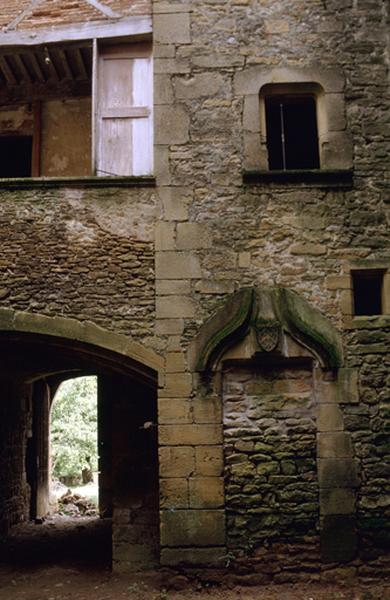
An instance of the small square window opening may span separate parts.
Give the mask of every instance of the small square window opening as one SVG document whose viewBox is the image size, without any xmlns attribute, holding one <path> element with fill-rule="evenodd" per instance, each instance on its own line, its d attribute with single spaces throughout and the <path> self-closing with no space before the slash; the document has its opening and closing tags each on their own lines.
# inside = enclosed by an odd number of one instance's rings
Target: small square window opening
<svg viewBox="0 0 390 600">
<path fill-rule="evenodd" d="M 0 136 L 0 178 L 27 177 L 31 177 L 32 159 L 32 152 L 33 140 L 32 136 Z"/>
<path fill-rule="evenodd" d="M 383 314 L 383 286 L 384 270 L 364 270 L 360 271 L 351 271 L 352 279 L 353 294 L 354 316 L 370 316 Z"/>
<path fill-rule="evenodd" d="M 307 169 L 316 169 L 320 168 L 316 107 L 315 96 L 304 94 L 295 95 L 270 95 L 265 98 L 266 124 L 268 157 L 270 170 Z"/>
</svg>

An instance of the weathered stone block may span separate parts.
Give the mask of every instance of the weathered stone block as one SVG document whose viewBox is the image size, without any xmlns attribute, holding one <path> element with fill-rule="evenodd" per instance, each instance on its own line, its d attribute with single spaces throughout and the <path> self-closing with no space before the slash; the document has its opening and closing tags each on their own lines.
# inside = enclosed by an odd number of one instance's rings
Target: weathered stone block
<svg viewBox="0 0 390 600">
<path fill-rule="evenodd" d="M 351 489 L 336 488 L 334 489 L 320 489 L 320 511 L 321 515 L 333 515 L 354 514 L 355 510 L 355 491 Z"/>
<path fill-rule="evenodd" d="M 172 478 L 166 479 L 161 478 L 159 487 L 160 489 L 160 507 L 165 509 L 170 508 L 188 508 L 189 502 L 188 483 L 187 479 Z"/>
<path fill-rule="evenodd" d="M 358 475 L 356 462 L 352 459 L 324 459 L 326 458 L 317 460 L 318 468 L 318 475 L 320 487 L 327 488 L 342 488 L 349 487 L 353 488 L 359 486 L 360 482 Z"/>
<path fill-rule="evenodd" d="M 166 296 L 169 295 L 189 295 L 191 288 L 190 282 L 186 280 L 156 280 L 156 295 Z"/>
<path fill-rule="evenodd" d="M 159 195 L 162 200 L 163 205 L 164 217 L 166 220 L 183 221 L 187 220 L 188 216 L 188 205 L 192 196 L 191 192 L 187 188 L 179 187 L 163 187 L 159 189 Z"/>
<path fill-rule="evenodd" d="M 166 356 L 166 373 L 177 373 L 184 372 L 186 367 L 184 354 L 181 352 L 168 352 Z"/>
<path fill-rule="evenodd" d="M 188 99 L 199 98 L 205 96 L 209 98 L 218 94 L 219 91 L 222 87 L 224 82 L 222 76 L 216 73 L 210 72 L 196 74 L 189 79 L 177 78 L 174 81 L 176 97 L 178 99 Z"/>
<path fill-rule="evenodd" d="M 184 328 L 184 323 L 183 319 L 174 318 L 176 319 L 160 319 L 156 320 L 156 333 L 162 335 L 170 335 L 181 334 Z"/>
<path fill-rule="evenodd" d="M 159 440 L 161 445 L 201 445 L 220 444 L 222 441 L 222 427 L 219 425 L 213 425 L 205 424 L 201 425 L 193 424 L 184 424 L 179 428 L 173 425 L 161 425 L 159 432 Z"/>
<path fill-rule="evenodd" d="M 156 250 L 175 250 L 175 227 L 173 223 L 161 222 L 156 225 L 155 236 L 155 246 Z"/>
<path fill-rule="evenodd" d="M 318 431 L 323 432 L 342 431 L 344 426 L 343 423 L 343 416 L 341 411 L 337 404 L 320 404 L 318 408 L 318 412 L 317 423 Z"/>
<path fill-rule="evenodd" d="M 165 144 L 174 145 L 184 144 L 189 140 L 189 117 L 188 112 L 184 106 L 176 103 L 174 106 L 166 105 L 157 105 L 155 108 L 155 144 Z"/>
<path fill-rule="evenodd" d="M 350 458 L 353 456 L 353 452 L 350 434 L 345 432 L 337 432 L 333 433 L 319 433 L 317 440 L 317 456 L 320 458 Z"/>
<path fill-rule="evenodd" d="M 340 403 L 347 404 L 355 404 L 359 403 L 360 398 L 359 394 L 358 379 L 358 370 L 350 368 L 340 368 L 338 372 L 339 401 Z"/>
<path fill-rule="evenodd" d="M 204 546 L 223 545 L 225 541 L 225 516 L 223 510 L 179 510 L 174 512 L 161 511 L 161 546 Z"/>
<path fill-rule="evenodd" d="M 158 562 L 157 549 L 144 544 L 113 544 L 113 571 L 118 573 L 122 572 L 126 572 L 147 570 L 157 566 Z"/>
<path fill-rule="evenodd" d="M 189 480 L 190 507 L 195 508 L 218 508 L 224 506 L 224 485 L 223 478 L 219 477 L 196 477 Z"/>
<path fill-rule="evenodd" d="M 189 423 L 192 421 L 191 404 L 187 398 L 160 398 L 158 402 L 158 416 L 160 424 L 172 424 Z"/>
<path fill-rule="evenodd" d="M 160 279 L 182 279 L 201 278 L 201 270 L 198 258 L 190 252 L 174 252 L 169 251 L 165 252 L 159 252 L 156 256 L 156 277 Z"/>
<path fill-rule="evenodd" d="M 178 374 L 167 373 L 165 379 L 165 387 L 160 390 L 159 395 L 162 398 L 166 398 L 173 397 L 171 398 L 184 397 L 189 396 L 192 390 L 192 375 L 188 373 L 176 373 Z"/>
<path fill-rule="evenodd" d="M 323 518 L 321 530 L 321 557 L 324 562 L 348 562 L 354 558 L 357 550 L 357 540 L 355 520 L 354 516 L 340 515 L 328 515 Z"/>
<path fill-rule="evenodd" d="M 154 96 L 156 105 L 163 104 L 172 104 L 174 99 L 173 88 L 169 76 L 162 74 L 156 74 L 154 78 Z M 169 48 L 173 48 L 174 51 L 174 46 L 169 46 Z"/>
<path fill-rule="evenodd" d="M 194 316 L 195 312 L 195 306 L 193 300 L 186 296 L 158 296 L 156 299 L 156 317 L 161 319 L 180 318 L 189 318 Z"/>
<path fill-rule="evenodd" d="M 180 223 L 177 225 L 176 248 L 179 250 L 186 250 L 206 248 L 210 247 L 211 241 L 207 225 L 199 223 Z"/>
<path fill-rule="evenodd" d="M 197 423 L 216 423 L 218 424 L 222 422 L 222 404 L 221 399 L 217 396 L 208 396 L 204 397 L 196 397 L 193 402 L 193 407 L 194 421 Z"/>
<path fill-rule="evenodd" d="M 164 447 L 159 449 L 160 469 L 160 477 L 171 477 L 175 478 L 182 477 L 190 477 L 195 471 L 195 456 L 194 449 L 190 447 Z"/>
<path fill-rule="evenodd" d="M 158 43 L 171 44 L 186 44 L 191 42 L 190 29 L 190 18 L 188 13 L 155 14 L 153 22 L 153 33 L 154 41 Z"/>
<path fill-rule="evenodd" d="M 196 474 L 202 476 L 219 476 L 222 474 L 224 465 L 223 462 L 223 450 L 221 446 L 204 446 L 195 448 Z"/>
</svg>

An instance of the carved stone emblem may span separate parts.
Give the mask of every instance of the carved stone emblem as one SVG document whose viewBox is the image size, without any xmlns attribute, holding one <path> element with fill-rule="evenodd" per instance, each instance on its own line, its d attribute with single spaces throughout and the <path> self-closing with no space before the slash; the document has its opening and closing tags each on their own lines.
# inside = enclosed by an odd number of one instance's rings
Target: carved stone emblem
<svg viewBox="0 0 390 600">
<path fill-rule="evenodd" d="M 277 321 L 258 321 L 256 324 L 256 330 L 257 340 L 260 347 L 262 351 L 269 352 L 274 351 L 277 347 L 279 342 L 281 330 L 281 324 Z"/>
</svg>

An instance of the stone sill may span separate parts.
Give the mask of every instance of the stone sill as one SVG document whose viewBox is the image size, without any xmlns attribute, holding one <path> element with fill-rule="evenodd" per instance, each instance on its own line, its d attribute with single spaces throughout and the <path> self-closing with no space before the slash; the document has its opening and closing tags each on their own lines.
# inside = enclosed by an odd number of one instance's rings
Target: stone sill
<svg viewBox="0 0 390 600">
<path fill-rule="evenodd" d="M 14 178 L 0 178 L 0 190 L 36 189 L 59 188 L 95 188 L 118 187 L 155 187 L 156 183 L 155 177 L 151 176 L 120 176 L 116 177 L 108 176 L 99 177 L 95 176 L 89 176 L 85 177 L 58 177 Z"/>
<path fill-rule="evenodd" d="M 389 313 L 384 315 L 362 316 L 356 316 L 351 318 L 344 321 L 344 325 L 345 329 L 374 329 L 388 327 L 390 326 L 390 317 Z"/>
<path fill-rule="evenodd" d="M 352 188 L 353 184 L 353 170 L 328 170 L 315 169 L 311 170 L 257 170 L 243 171 L 243 184 L 269 184 L 274 187 L 295 185 L 303 187 L 318 188 L 318 187 L 331 188 Z"/>
</svg>

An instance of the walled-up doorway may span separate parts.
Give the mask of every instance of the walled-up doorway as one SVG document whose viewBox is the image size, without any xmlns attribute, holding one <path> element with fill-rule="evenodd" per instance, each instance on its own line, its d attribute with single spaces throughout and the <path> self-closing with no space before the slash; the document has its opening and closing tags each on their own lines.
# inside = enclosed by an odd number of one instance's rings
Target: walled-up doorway
<svg viewBox="0 0 390 600">
<path fill-rule="evenodd" d="M 39 524 L 50 512 L 50 451 L 49 434 L 51 405 L 59 385 L 70 378 L 94 375 L 97 379 L 97 420 L 100 517 L 109 533 L 105 538 L 110 549 L 102 548 L 102 553 L 107 557 L 112 554 L 112 564 L 118 570 L 131 570 L 153 566 L 158 560 L 158 475 L 157 446 L 156 371 L 121 353 L 80 341 L 46 335 L 16 332 L 2 332 L 0 336 L 0 374 L 2 393 L 0 408 L 0 528 L 2 560 L 10 554 L 7 540 L 18 525 L 32 520 Z"/>
</svg>

